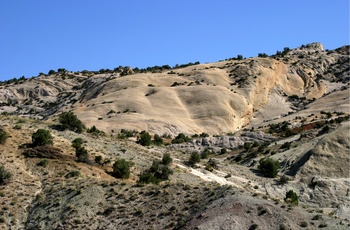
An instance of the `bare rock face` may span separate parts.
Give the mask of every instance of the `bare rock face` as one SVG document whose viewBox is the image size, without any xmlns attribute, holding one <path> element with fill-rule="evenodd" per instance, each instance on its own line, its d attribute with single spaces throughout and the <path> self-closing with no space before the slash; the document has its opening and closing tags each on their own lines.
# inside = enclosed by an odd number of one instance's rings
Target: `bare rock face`
<svg viewBox="0 0 350 230">
<path fill-rule="evenodd" d="M 66 110 L 73 110 L 87 126 L 98 125 L 101 130 L 109 133 L 113 130 L 128 129 L 146 130 L 152 133 L 163 134 L 174 136 L 181 132 L 191 134 L 206 132 L 210 134 L 223 134 L 240 130 L 253 121 L 257 122 L 254 117 L 260 110 L 263 117 L 273 117 L 277 118 L 291 112 L 295 112 L 303 106 L 296 107 L 288 101 L 290 96 L 296 96 L 304 99 L 303 104 L 311 100 L 320 98 L 330 90 L 329 85 L 333 90 L 345 86 L 346 81 L 349 77 L 349 56 L 346 47 L 327 52 L 323 51 L 323 45 L 319 43 L 312 43 L 292 50 L 282 55 L 263 58 L 252 58 L 241 60 L 230 60 L 214 63 L 193 65 L 172 72 L 176 73 L 169 76 L 168 72 L 146 73 L 135 74 L 131 67 L 121 67 L 116 70 L 120 75 L 114 73 L 100 74 L 90 72 L 88 76 L 71 73 L 63 73 L 26 80 L 18 84 L 12 84 L 0 87 L 0 103 L 9 107 L 2 107 L 1 110 L 27 116 L 34 116 L 46 119 Z M 109 111 L 116 111 L 112 115 Z M 18 104 L 24 105 L 18 108 Z"/>
</svg>

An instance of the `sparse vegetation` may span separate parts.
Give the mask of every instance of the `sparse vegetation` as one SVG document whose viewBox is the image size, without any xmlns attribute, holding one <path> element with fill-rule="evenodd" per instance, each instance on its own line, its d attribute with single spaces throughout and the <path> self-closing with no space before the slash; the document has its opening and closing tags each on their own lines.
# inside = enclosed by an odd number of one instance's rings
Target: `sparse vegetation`
<svg viewBox="0 0 350 230">
<path fill-rule="evenodd" d="M 1 127 L 0 128 L 0 144 L 4 144 L 6 141 L 8 137 L 8 135 L 6 131 Z"/>
<path fill-rule="evenodd" d="M 4 166 L 2 165 L 0 165 L 0 185 L 5 184 L 9 181 L 12 176 L 12 175 L 9 171 L 5 170 Z"/>
</svg>

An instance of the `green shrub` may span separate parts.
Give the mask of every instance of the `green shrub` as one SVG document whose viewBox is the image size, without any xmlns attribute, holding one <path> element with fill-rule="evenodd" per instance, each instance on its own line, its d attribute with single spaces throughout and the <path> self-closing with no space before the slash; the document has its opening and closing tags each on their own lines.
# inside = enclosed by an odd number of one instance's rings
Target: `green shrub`
<svg viewBox="0 0 350 230">
<path fill-rule="evenodd" d="M 207 148 L 205 148 L 201 153 L 200 155 L 201 159 L 205 159 L 208 158 L 209 155 L 214 153 L 212 152 Z"/>
<path fill-rule="evenodd" d="M 9 181 L 12 176 L 12 174 L 6 170 L 5 169 L 3 165 L 0 165 L 0 185 L 5 184 Z"/>
<path fill-rule="evenodd" d="M 293 205 L 298 205 L 298 195 L 292 190 L 290 190 L 286 193 L 285 202 L 289 203 Z"/>
<path fill-rule="evenodd" d="M 154 139 L 153 143 L 156 145 L 162 145 L 163 143 L 163 139 L 157 134 L 154 135 Z"/>
<path fill-rule="evenodd" d="M 150 183 L 157 184 L 161 182 L 161 180 L 156 178 L 152 173 L 146 171 L 146 172 L 141 173 L 139 177 L 139 182 L 142 183 L 146 184 Z"/>
<path fill-rule="evenodd" d="M 102 156 L 99 155 L 94 157 L 96 158 L 94 159 L 97 164 L 102 164 Z"/>
<path fill-rule="evenodd" d="M 188 164 L 191 166 L 195 165 L 195 164 L 200 162 L 201 156 L 196 152 L 192 152 L 190 157 L 188 161 Z"/>
<path fill-rule="evenodd" d="M 81 148 L 76 148 L 75 155 L 76 153 L 76 157 L 77 157 L 79 162 L 83 162 L 88 163 L 89 158 L 88 151 L 83 147 L 79 147 Z"/>
<path fill-rule="evenodd" d="M 259 161 L 259 165 L 258 168 L 263 175 L 267 177 L 273 178 L 277 176 L 278 171 L 280 167 L 280 163 L 278 161 L 274 160 L 271 158 L 264 158 Z"/>
<path fill-rule="evenodd" d="M 227 153 L 227 149 L 226 148 L 222 148 L 220 151 L 220 154 L 226 154 Z"/>
<path fill-rule="evenodd" d="M 170 175 L 173 173 L 171 169 L 166 165 L 159 161 L 155 160 L 156 161 L 153 161 L 152 165 L 149 170 L 150 173 L 154 173 L 153 174 L 157 179 L 164 180 L 168 180 Z"/>
<path fill-rule="evenodd" d="M 50 131 L 43 129 L 39 129 L 34 133 L 32 135 L 32 143 L 33 147 L 37 146 L 52 145 L 53 145 L 53 138 L 50 133 Z"/>
<path fill-rule="evenodd" d="M 113 171 L 112 175 L 117 178 L 126 179 L 128 179 L 130 176 L 130 168 L 131 168 L 133 164 L 131 161 L 127 161 L 124 159 L 117 159 L 113 165 Z"/>
<path fill-rule="evenodd" d="M 39 166 L 46 167 L 47 166 L 49 162 L 48 159 L 44 159 L 40 160 L 37 164 Z"/>
<path fill-rule="evenodd" d="M 0 127 L 0 144 L 4 144 L 5 143 L 7 138 L 8 138 L 8 134 L 7 133 L 4 129 Z"/>
<path fill-rule="evenodd" d="M 73 140 L 72 143 L 72 147 L 76 148 L 74 149 L 81 148 L 83 143 L 84 143 L 84 140 L 81 138 L 77 138 Z"/>
<path fill-rule="evenodd" d="M 139 182 L 142 183 L 152 183 L 157 184 L 162 181 L 164 180 L 168 180 L 170 175 L 174 172 L 168 167 L 169 161 L 170 155 L 168 159 L 168 157 L 165 158 L 168 160 L 164 160 L 164 156 L 162 161 L 154 160 L 151 167 L 147 170 L 140 174 L 139 178 Z"/>
<path fill-rule="evenodd" d="M 139 144 L 143 146 L 149 146 L 151 143 L 151 135 L 146 131 L 142 131 L 140 134 L 139 138 L 137 142 Z"/>
<path fill-rule="evenodd" d="M 178 144 L 186 142 L 188 142 L 192 139 L 190 138 L 184 134 L 183 133 L 179 133 L 175 138 L 176 139 L 172 140 L 172 144 Z"/>
<path fill-rule="evenodd" d="M 104 133 L 104 132 L 98 129 L 97 129 L 95 125 L 91 126 L 93 127 L 87 129 L 87 133 L 90 133 L 94 135 L 103 135 Z"/>
<path fill-rule="evenodd" d="M 162 160 L 162 164 L 167 165 L 171 164 L 173 160 L 170 155 L 171 154 L 165 153 L 163 156 Z"/>
<path fill-rule="evenodd" d="M 61 125 L 63 129 L 67 129 L 78 133 L 81 133 L 85 128 L 84 124 L 81 122 L 73 112 L 62 112 L 59 117 L 59 122 Z"/>
</svg>

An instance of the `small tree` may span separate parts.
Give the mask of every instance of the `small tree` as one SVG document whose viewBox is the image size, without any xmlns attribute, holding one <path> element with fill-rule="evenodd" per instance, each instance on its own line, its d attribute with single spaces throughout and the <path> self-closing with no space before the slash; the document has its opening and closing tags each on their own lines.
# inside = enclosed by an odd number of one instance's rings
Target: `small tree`
<svg viewBox="0 0 350 230">
<path fill-rule="evenodd" d="M 162 145 L 163 143 L 163 139 L 157 134 L 154 135 L 154 139 L 153 143 L 156 145 Z"/>
<path fill-rule="evenodd" d="M 73 140 L 72 143 L 72 147 L 76 148 L 74 149 L 81 148 L 83 143 L 84 143 L 84 140 L 81 138 L 77 138 Z"/>
<path fill-rule="evenodd" d="M 5 143 L 7 138 L 8 138 L 8 136 L 7 132 L 0 127 L 0 144 L 4 144 Z"/>
<path fill-rule="evenodd" d="M 0 165 L 0 185 L 5 184 L 7 183 L 10 178 L 11 178 L 12 174 L 6 170 L 5 169 L 3 165 Z"/>
<path fill-rule="evenodd" d="M 172 144 L 178 144 L 186 142 L 188 142 L 192 139 L 190 138 L 184 134 L 183 133 L 179 133 L 175 138 L 176 139 L 172 140 Z"/>
<path fill-rule="evenodd" d="M 298 195 L 292 190 L 290 190 L 286 193 L 285 202 L 289 203 L 293 205 L 298 205 Z"/>
<path fill-rule="evenodd" d="M 124 159 L 117 159 L 113 165 L 113 176 L 117 178 L 126 179 L 128 179 L 130 176 L 130 168 L 131 168 L 133 164 L 131 161 L 127 161 Z"/>
<path fill-rule="evenodd" d="M 279 169 L 280 167 L 280 165 L 278 161 L 271 158 L 264 158 L 259 161 L 259 164 L 258 168 L 264 176 L 272 178 L 276 177 Z"/>
<path fill-rule="evenodd" d="M 188 161 L 188 164 L 191 166 L 195 165 L 195 164 L 200 162 L 201 156 L 196 152 L 192 152 L 190 157 Z"/>
<path fill-rule="evenodd" d="M 163 156 L 162 160 L 162 164 L 167 165 L 171 164 L 173 160 L 170 155 L 171 154 L 165 153 Z"/>
<path fill-rule="evenodd" d="M 150 134 L 146 131 L 142 131 L 140 134 L 139 141 L 138 139 L 137 143 L 142 145 L 143 146 L 149 146 L 151 143 L 151 138 Z"/>
<path fill-rule="evenodd" d="M 99 156 L 95 156 L 95 162 L 98 164 L 102 164 L 102 156 L 98 155 Z"/>
<path fill-rule="evenodd" d="M 75 132 L 80 133 L 85 129 L 85 127 L 84 125 L 77 117 L 73 112 L 62 112 L 59 117 L 59 121 L 63 129 L 68 129 Z"/>
<path fill-rule="evenodd" d="M 76 148 L 76 157 L 77 157 L 79 162 L 83 162 L 88 163 L 89 159 L 88 151 L 83 147 L 78 147 L 80 148 Z"/>
<path fill-rule="evenodd" d="M 52 145 L 53 143 L 53 138 L 48 130 L 43 129 L 39 129 L 34 133 L 32 135 L 32 144 L 34 147 L 37 146 Z"/>
</svg>

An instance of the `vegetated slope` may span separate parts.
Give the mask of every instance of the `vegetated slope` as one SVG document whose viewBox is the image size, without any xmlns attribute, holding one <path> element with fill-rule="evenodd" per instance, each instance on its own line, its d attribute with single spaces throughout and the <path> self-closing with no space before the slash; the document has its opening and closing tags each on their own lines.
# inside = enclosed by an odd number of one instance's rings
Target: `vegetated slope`
<svg viewBox="0 0 350 230">
<path fill-rule="evenodd" d="M 285 186 L 281 186 L 271 179 L 263 178 L 250 171 L 251 167 L 232 163 L 230 160 L 232 153 L 210 156 L 218 162 L 221 172 L 214 170 L 212 176 L 202 168 L 203 160 L 195 170 L 213 179 L 211 183 L 191 173 L 191 169 L 184 165 L 189 154 L 174 150 L 171 146 L 158 147 L 154 146 L 146 148 L 127 140 L 120 140 L 110 136 L 96 136 L 85 133 L 79 134 L 69 131 L 58 131 L 51 128 L 51 123 L 9 116 L 1 116 L 0 124 L 11 136 L 4 145 L 0 145 L 1 156 L 0 163 L 13 174 L 8 184 L 0 185 L 2 209 L 0 227 L 6 229 L 18 228 L 23 229 L 116 229 L 146 229 L 151 228 L 160 229 L 191 229 L 195 227 L 206 229 L 220 228 L 225 229 L 245 229 L 257 226 L 264 228 L 284 227 L 291 229 L 297 229 L 306 223 L 312 229 L 322 224 L 334 229 L 347 229 L 342 220 L 346 218 L 344 213 L 336 216 L 341 216 L 341 220 L 328 216 L 328 212 L 315 219 L 316 213 L 324 206 L 314 206 L 309 195 L 314 194 L 321 204 L 327 198 L 318 195 L 332 194 L 335 189 L 324 193 L 320 179 L 315 189 L 292 181 Z M 169 153 L 176 160 L 170 167 L 175 171 L 169 180 L 158 185 L 136 183 L 140 173 L 149 167 L 152 161 L 161 157 L 163 153 Z M 27 154 L 32 133 L 40 128 L 51 130 L 54 142 L 53 148 L 60 153 L 43 157 Z M 110 163 L 104 164 L 77 162 L 71 142 L 77 137 L 85 139 L 84 146 L 88 151 L 91 159 L 99 155 L 104 159 L 110 159 Z M 125 180 L 115 178 L 111 176 L 111 167 L 114 160 L 122 158 L 132 160 L 135 164 L 132 169 L 130 178 Z M 299 195 L 301 204 L 308 208 L 307 210 L 300 207 L 287 207 L 283 200 L 287 189 L 305 192 Z M 343 187 L 336 183 L 338 195 L 327 197 L 332 200 L 325 208 L 339 211 L 348 209 L 334 209 L 332 204 L 340 202 L 345 196 Z M 321 136 L 324 140 L 333 138 L 339 130 Z M 224 175 L 233 173 L 228 178 Z M 237 180 L 241 186 L 236 187 Z M 339 201 L 333 197 L 340 197 Z M 274 155 L 280 156 L 283 152 Z M 51 147 L 46 147 L 48 152 Z M 339 149 L 335 146 L 334 151 Z"/>
<path fill-rule="evenodd" d="M 118 72 L 98 74 L 94 73 L 59 73 L 28 80 L 23 80 L 16 84 L 5 85 L 0 88 L 0 101 L 4 106 L 1 110 L 21 114 L 50 118 L 64 110 L 73 110 L 83 122 L 89 126 L 95 125 L 102 130 L 109 132 L 113 130 L 128 129 L 147 130 L 153 133 L 175 135 L 181 132 L 191 134 L 205 132 L 212 134 L 234 132 L 249 124 L 255 114 L 261 110 L 264 118 L 279 117 L 290 112 L 300 109 L 290 103 L 287 97 L 293 95 L 304 99 L 304 103 L 314 99 L 318 99 L 331 90 L 336 90 L 346 85 L 349 75 L 349 58 L 348 45 L 332 51 L 324 51 L 322 45 L 318 43 L 314 43 L 268 57 L 251 58 L 242 60 L 230 59 L 214 63 L 192 65 L 187 67 L 163 71 L 146 72 L 127 75 Z"/>
</svg>

